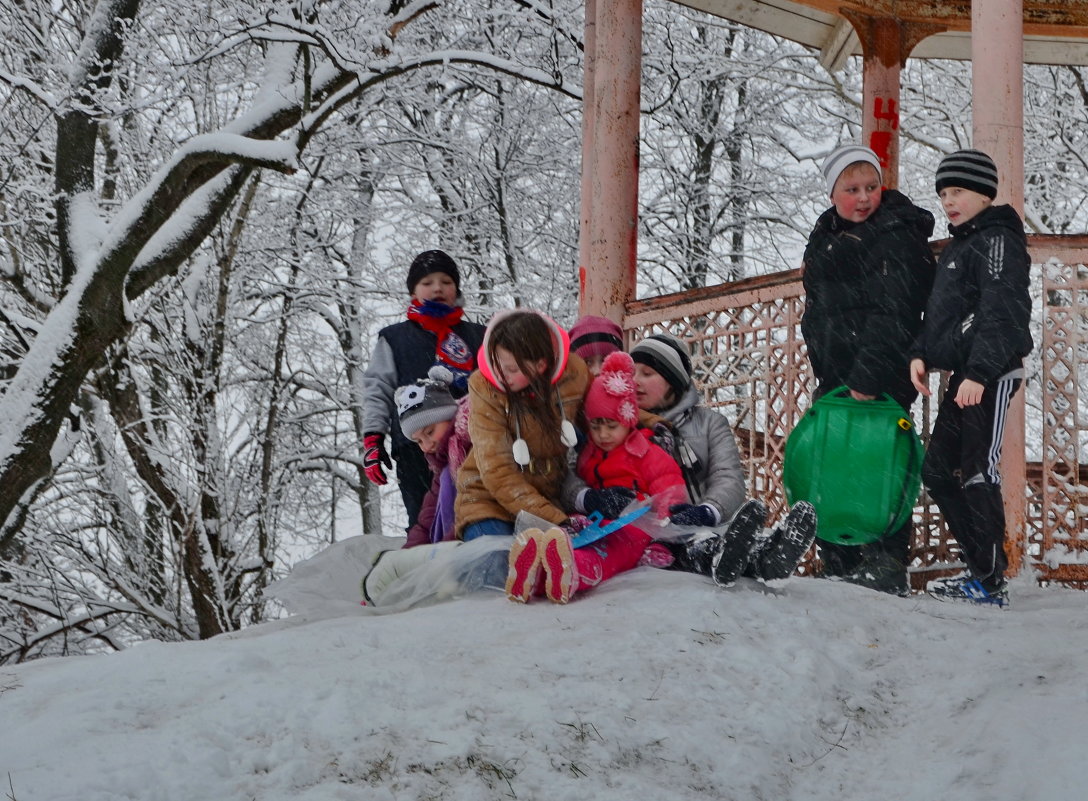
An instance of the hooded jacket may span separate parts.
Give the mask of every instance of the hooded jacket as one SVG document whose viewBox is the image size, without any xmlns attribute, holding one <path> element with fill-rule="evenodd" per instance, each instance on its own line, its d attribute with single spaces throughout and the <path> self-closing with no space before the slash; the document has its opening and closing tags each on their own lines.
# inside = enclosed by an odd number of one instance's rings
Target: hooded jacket
<svg viewBox="0 0 1088 801">
<path fill-rule="evenodd" d="M 444 439 L 432 454 L 424 454 L 433 475 L 431 485 L 423 500 L 417 522 L 408 532 L 405 548 L 434 542 L 455 540 L 454 501 L 450 496 L 455 490 L 456 476 L 471 447 L 468 429 L 468 396 L 458 399 L 455 415 Z"/>
<path fill-rule="evenodd" d="M 688 502 L 685 481 L 679 465 L 665 450 L 650 440 L 653 432 L 647 429 L 633 429 L 621 445 L 608 452 L 602 450 L 590 440 L 585 445 L 579 457 L 577 467 L 578 475 L 593 489 L 620 487 L 633 489 L 640 499 L 652 496 L 654 513 L 659 517 L 667 517 L 669 505 Z"/>
<path fill-rule="evenodd" d="M 673 435 L 673 449 L 671 454 L 680 466 L 686 482 L 692 504 L 709 504 L 716 509 L 722 522 L 728 521 L 745 499 L 745 478 L 738 449 L 728 419 L 722 414 L 701 404 L 702 396 L 693 384 L 671 408 L 640 413 L 640 425 L 650 427 L 661 418 L 670 425 Z"/>
<path fill-rule="evenodd" d="M 954 371 L 973 381 L 988 384 L 1022 365 L 1022 358 L 1031 352 L 1033 344 L 1029 329 L 1031 306 L 1029 290 L 1030 264 L 1026 238 L 1021 218 L 1010 205 L 990 206 L 960 226 L 948 226 L 951 239 L 941 254 L 934 288 L 926 308 L 925 325 L 912 350 L 912 355 L 923 360 L 928 367 Z"/>
<path fill-rule="evenodd" d="M 459 538 L 467 525 L 487 519 L 513 521 L 521 509 L 556 525 L 564 524 L 569 516 L 557 504 L 562 484 L 568 470 L 567 447 L 559 443 L 559 432 L 544 432 L 542 419 L 534 415 L 522 415 L 517 421 L 511 412 L 507 395 L 487 354 L 488 334 L 477 357 L 479 369 L 469 379 L 469 433 L 473 446 L 458 474 L 455 514 Z M 566 332 L 548 317 L 542 315 L 552 329 L 557 362 L 551 385 L 551 396 L 544 402 L 561 404 L 563 417 L 572 422 L 577 420 L 590 379 L 588 368 L 582 359 L 569 351 L 569 342 Z M 524 469 L 514 460 L 513 449 L 519 428 L 532 460 Z M 493 317 L 491 325 L 501 316 Z"/>
<path fill-rule="evenodd" d="M 928 241 L 934 227 L 934 217 L 896 190 L 884 190 L 878 211 L 862 223 L 851 223 L 841 218 L 833 207 L 824 212 L 816 222 L 805 249 L 802 278 L 806 296 L 801 329 L 820 394 L 844 385 L 863 394 L 876 395 L 887 392 L 907 409 L 916 396 L 909 377 L 909 350 L 921 327 L 922 313 L 932 285 L 935 263 Z"/>
</svg>

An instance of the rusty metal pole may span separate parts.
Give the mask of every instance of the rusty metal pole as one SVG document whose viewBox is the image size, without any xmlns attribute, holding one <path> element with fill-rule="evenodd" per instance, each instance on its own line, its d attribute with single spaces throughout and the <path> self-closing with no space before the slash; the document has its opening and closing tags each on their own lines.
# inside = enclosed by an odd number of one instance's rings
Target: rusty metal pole
<svg viewBox="0 0 1088 801">
<path fill-rule="evenodd" d="M 591 225 L 592 199 L 590 178 L 594 173 L 593 154 L 595 126 L 595 94 L 594 90 L 596 49 L 596 10 L 597 0 L 585 0 L 583 97 L 581 186 L 580 191 L 580 207 L 578 271 L 580 304 L 584 306 L 585 288 L 585 267 L 589 262 L 589 232 Z"/>
<path fill-rule="evenodd" d="M 862 44 L 863 56 L 863 84 L 862 143 L 866 144 L 879 156 L 883 170 L 883 184 L 888 188 L 898 188 L 899 168 L 899 144 L 898 140 L 901 68 L 906 56 L 903 50 L 901 28 L 898 21 L 889 17 L 865 17 L 853 22 Z"/>
<path fill-rule="evenodd" d="M 589 222 L 580 235 L 586 243 L 583 262 L 580 266 L 580 312 L 606 316 L 622 325 L 626 304 L 635 295 L 639 156 L 639 113 L 642 34 L 642 0 L 597 0 L 595 12 L 592 125 L 589 158 L 583 164 L 583 183 L 589 181 L 589 211 L 582 213 L 583 222 Z"/>
<path fill-rule="evenodd" d="M 1023 0 L 987 0 L 972 3 L 972 90 L 973 146 L 987 153 L 994 159 L 999 171 L 998 203 L 1009 203 L 1023 216 L 1024 198 L 1023 117 Z M 1019 573 L 1027 542 L 1026 507 L 1025 404 L 1022 390 L 1012 399 L 1005 429 L 1001 466 L 1006 514 L 1006 549 L 1009 559 L 1009 574 Z"/>
</svg>

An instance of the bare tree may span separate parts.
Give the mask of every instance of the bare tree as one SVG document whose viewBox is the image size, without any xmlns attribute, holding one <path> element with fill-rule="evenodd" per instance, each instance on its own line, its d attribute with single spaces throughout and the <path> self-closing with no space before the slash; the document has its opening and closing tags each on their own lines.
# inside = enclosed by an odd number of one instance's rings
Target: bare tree
<svg viewBox="0 0 1088 801">
<path fill-rule="evenodd" d="M 0 557 L 59 578 L 37 535 L 14 540 L 35 505 L 39 520 L 72 518 L 55 470 L 86 443 L 98 454 L 95 463 L 116 482 L 90 525 L 118 522 L 130 564 L 149 578 L 125 603 L 117 597 L 126 580 L 89 550 L 68 521 L 71 552 L 100 576 L 80 579 L 84 599 L 112 597 L 87 620 L 136 609 L 163 630 L 206 637 L 238 626 L 246 583 L 259 596 L 274 546 L 276 470 L 284 464 L 314 464 L 315 442 L 304 426 L 294 425 L 304 438 L 293 443 L 280 416 L 296 399 L 314 394 L 328 359 L 293 365 L 306 346 L 291 350 L 300 329 L 283 326 L 295 313 L 298 272 L 314 239 L 300 210 L 308 189 L 295 197 L 294 253 L 276 279 L 292 292 L 268 293 L 244 284 L 253 274 L 235 264 L 252 196 L 239 196 L 262 168 L 289 175 L 299 169 L 299 156 L 330 123 L 418 70 L 484 69 L 573 94 L 563 78 L 502 55 L 504 34 L 543 22 L 530 8 L 497 9 L 490 41 L 471 37 L 475 12 L 456 2 L 422 2 L 348 9 L 286 4 L 281 14 L 235 2 L 195 10 L 155 8 L 120 0 L 12 16 L 0 53 L 0 80 L 9 110 L 0 190 L 3 272 L 1 318 L 4 366 L 0 414 Z M 223 378 L 230 294 L 276 312 L 267 318 L 275 331 L 261 423 L 239 427 L 230 410 L 247 382 Z M 254 478 L 260 490 L 248 509 L 222 480 L 240 437 L 263 444 L 236 474 Z M 17 591 L 4 590 L 4 603 L 29 608 Z M 191 620 L 177 602 L 184 595 L 194 607 Z M 244 536 L 236 527 L 249 519 L 260 521 Z M 122 460 L 136 468 L 125 483 Z M 74 617 L 56 605 L 57 619 Z M 258 544 L 239 548 L 253 534 Z"/>
</svg>

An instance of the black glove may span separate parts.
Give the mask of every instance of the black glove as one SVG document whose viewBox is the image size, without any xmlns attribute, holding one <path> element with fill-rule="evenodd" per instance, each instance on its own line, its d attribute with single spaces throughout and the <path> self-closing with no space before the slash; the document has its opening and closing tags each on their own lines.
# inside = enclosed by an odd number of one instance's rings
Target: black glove
<svg viewBox="0 0 1088 801">
<path fill-rule="evenodd" d="M 669 507 L 671 523 L 681 526 L 704 527 L 711 527 L 717 525 L 718 519 L 716 511 L 708 505 L 675 504 Z"/>
<path fill-rule="evenodd" d="M 618 518 L 629 504 L 636 500 L 637 496 L 633 490 L 621 487 L 599 489 L 588 489 L 585 493 L 583 500 L 586 513 L 599 512 L 603 518 L 611 520 Z"/>
</svg>

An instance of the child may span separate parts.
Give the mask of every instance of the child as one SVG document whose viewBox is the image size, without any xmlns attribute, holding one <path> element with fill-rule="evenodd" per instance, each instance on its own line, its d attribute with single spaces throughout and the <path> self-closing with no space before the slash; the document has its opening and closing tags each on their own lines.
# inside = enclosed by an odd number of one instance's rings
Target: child
<svg viewBox="0 0 1088 801">
<path fill-rule="evenodd" d="M 469 433 L 473 446 L 458 474 L 455 513 L 458 536 L 467 541 L 488 534 L 511 535 L 517 513 L 524 510 L 555 525 L 573 524 L 559 504 L 559 494 L 567 469 L 567 453 L 577 440 L 572 421 L 578 418 L 590 374 L 580 356 L 570 353 L 567 333 L 549 317 L 534 311 L 517 310 L 498 312 L 487 325 L 479 355 L 479 371 L 469 378 Z"/>
<path fill-rule="evenodd" d="M 594 377 L 601 372 L 603 361 L 608 354 L 623 350 L 622 330 L 618 324 L 607 318 L 590 315 L 586 315 L 579 318 L 570 329 L 570 348 L 585 361 L 590 372 Z"/>
<path fill-rule="evenodd" d="M 451 392 L 454 398 L 465 396 L 468 376 L 475 367 L 475 354 L 482 341 L 484 326 L 462 320 L 461 276 L 456 262 L 442 250 L 428 250 L 417 255 L 409 269 L 406 283 L 411 300 L 406 320 L 386 327 L 380 331 L 364 376 L 363 397 L 364 437 L 363 465 L 367 479 L 377 485 L 386 485 L 387 478 L 382 466 L 393 467 L 385 445 L 386 434 L 392 434 L 391 454 L 397 463 L 397 477 L 410 529 L 416 524 L 421 504 L 431 484 L 431 474 L 422 452 L 402 432 L 397 422 L 393 397 L 395 389 L 425 377 L 432 365 L 441 364 L 452 373 Z"/>
<path fill-rule="evenodd" d="M 907 411 L 918 396 L 906 372 L 910 344 L 921 328 L 921 316 L 933 280 L 934 260 L 927 240 L 934 228 L 933 216 L 896 190 L 883 190 L 879 158 L 870 148 L 846 144 L 833 151 L 821 166 L 832 206 L 818 218 L 805 248 L 802 278 L 806 296 L 801 328 L 812 370 L 817 381 L 816 398 L 846 384 L 855 400 L 870 400 L 887 393 Z M 910 520 L 900 530 L 869 545 L 858 547 L 821 542 L 819 546 L 824 575 L 834 576 L 878 590 L 903 595 L 909 594 L 907 575 L 911 529 Z"/>
<path fill-rule="evenodd" d="M 591 489 L 622 487 L 632 490 L 632 499 L 650 497 L 658 517 L 667 516 L 669 505 L 686 501 L 687 495 L 683 476 L 674 459 L 650 440 L 651 431 L 638 428 L 638 411 L 634 380 L 634 362 L 623 351 L 610 354 L 603 360 L 602 369 L 591 385 L 584 402 L 584 413 L 589 422 L 590 438 L 578 458 L 578 473 Z M 636 525 L 625 526 L 584 548 L 572 549 L 565 533 L 559 529 L 531 529 L 518 535 L 510 553 L 506 595 L 512 600 L 525 603 L 535 590 L 539 573 L 544 572 L 544 593 L 552 602 L 565 603 L 580 589 L 587 589 L 619 573 L 635 567 L 652 538 Z"/>
<path fill-rule="evenodd" d="M 394 394 L 402 433 L 417 444 L 429 463 L 433 476 L 430 488 L 423 501 L 417 522 L 408 532 L 407 542 L 400 551 L 380 551 L 362 582 L 363 599 L 372 606 L 380 605 L 385 590 L 395 581 L 426 562 L 434 559 L 460 543 L 455 539 L 454 518 L 455 476 L 471 446 L 467 429 L 468 405 L 467 396 L 455 401 L 449 390 L 450 372 L 443 367 L 433 366 L 426 377 L 410 385 L 398 388 Z M 428 549 L 424 545 L 437 546 Z"/>
<path fill-rule="evenodd" d="M 502 311 L 493 316 L 485 332 L 478 357 L 480 369 L 469 378 L 468 436 L 473 445 L 457 473 L 454 512 L 456 541 L 391 553 L 377 562 L 364 581 L 363 589 L 368 601 L 388 604 L 389 587 L 425 563 L 455 563 L 449 574 L 462 591 L 504 586 L 509 546 L 492 548 L 488 542 L 470 542 L 486 535 L 513 535 L 516 514 L 523 510 L 574 532 L 586 519 L 571 520 L 558 505 L 558 492 L 567 471 L 567 452 L 576 440 L 572 421 L 580 412 L 589 373 L 580 357 L 570 353 L 567 333 L 551 319 L 534 311 Z"/>
<path fill-rule="evenodd" d="M 936 189 L 949 222 L 950 241 L 940 255 L 936 282 L 927 305 L 923 329 L 912 350 L 909 373 L 913 386 L 926 396 L 931 395 L 925 373 L 932 368 L 953 371 L 940 405 L 923 466 L 923 480 L 961 549 L 968 570 L 963 575 L 932 582 L 928 590 L 937 597 L 1003 605 L 1007 602 L 1004 510 L 998 469 L 1008 404 L 1023 380 L 1023 358 L 1031 352 L 1029 278 L 1030 260 L 1022 221 L 1011 205 L 993 205 L 999 177 L 993 159 L 979 150 L 960 150 L 943 158 L 936 173 Z"/>
<path fill-rule="evenodd" d="M 811 504 L 799 502 L 767 537 L 760 537 L 767 512 L 762 502 L 754 499 L 745 501 L 745 482 L 739 454 L 728 420 L 721 414 L 704 406 L 692 379 L 691 360 L 683 343 L 667 334 L 654 334 L 639 342 L 630 352 L 635 365 L 636 396 L 643 424 L 662 430 L 657 421 L 667 422 L 670 433 L 666 447 L 681 467 L 692 503 L 673 503 L 669 510 L 671 521 L 678 526 L 705 529 L 726 525 L 720 535 L 711 536 L 694 535 L 683 543 L 668 543 L 675 560 L 672 568 L 711 576 L 719 586 L 730 587 L 741 574 L 766 579 L 781 579 L 790 576 L 813 542 L 817 525 Z"/>
<path fill-rule="evenodd" d="M 418 445 L 428 462 L 433 476 L 431 486 L 423 501 L 417 523 L 408 532 L 406 548 L 428 543 L 455 540 L 454 517 L 455 477 L 471 446 L 468 433 L 468 403 L 467 396 L 455 401 L 448 386 L 453 375 L 442 366 L 431 367 L 427 378 L 397 389 L 395 396 L 402 433 Z"/>
</svg>

